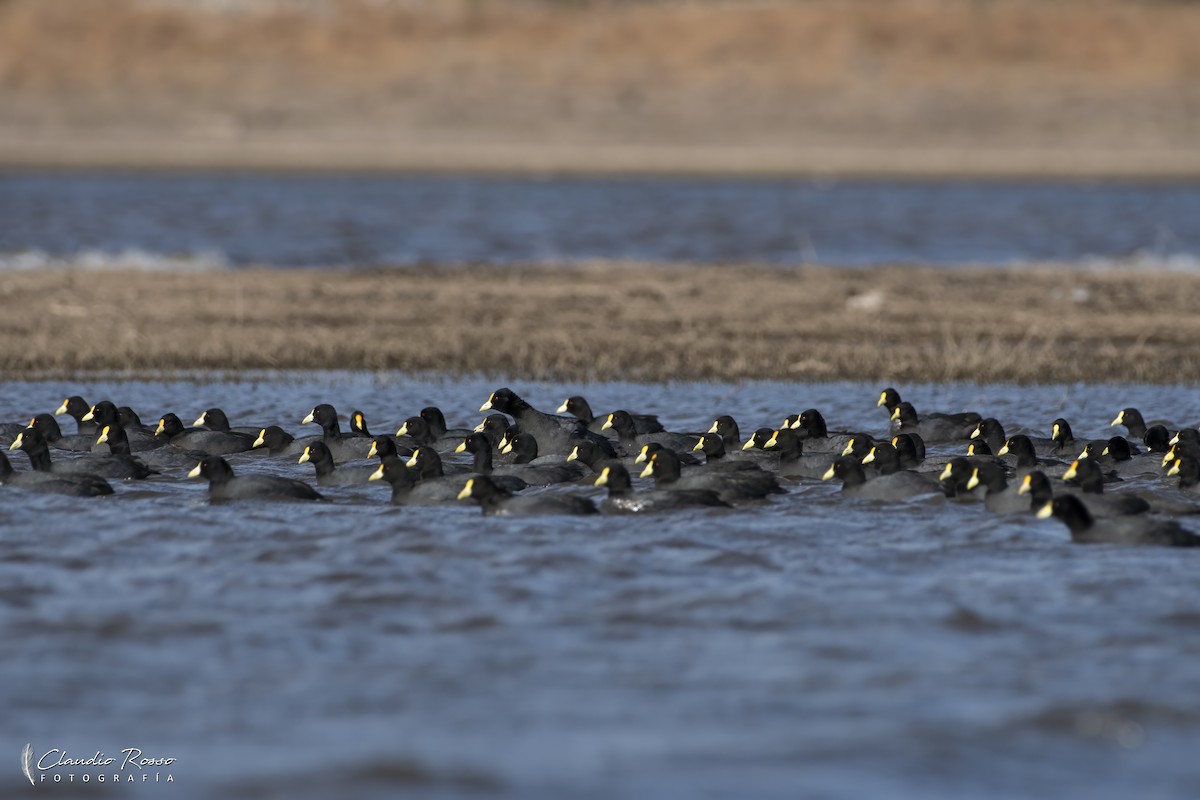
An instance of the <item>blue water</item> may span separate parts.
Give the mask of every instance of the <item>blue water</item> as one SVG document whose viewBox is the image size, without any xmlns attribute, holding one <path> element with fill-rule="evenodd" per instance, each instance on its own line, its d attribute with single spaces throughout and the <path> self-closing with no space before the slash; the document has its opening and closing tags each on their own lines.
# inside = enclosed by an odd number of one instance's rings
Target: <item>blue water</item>
<svg viewBox="0 0 1200 800">
<path fill-rule="evenodd" d="M 333 502 L 316 508 L 272 502 L 206 503 L 204 486 L 171 472 L 103 499 L 57 498 L 0 486 L 0 766 L 0 797 L 107 797 L 97 785 L 30 788 L 18 768 L 20 748 L 65 748 L 78 758 L 138 746 L 149 756 L 173 756 L 173 786 L 122 790 L 115 796 L 279 798 L 509 797 L 518 798 L 985 798 L 1193 799 L 1200 776 L 1194 753 L 1200 727 L 1199 551 L 1073 545 L 1058 521 L 986 513 L 978 503 L 947 503 L 932 497 L 886 504 L 843 498 L 833 484 L 798 480 L 766 505 L 635 518 L 486 518 L 470 505 L 392 508 L 379 485 L 324 490 Z M 430 401 L 442 404 L 451 425 L 472 424 L 494 383 L 476 379 L 432 380 L 400 375 L 286 373 L 235 380 L 11 382 L 0 385 L 0 420 L 18 420 L 55 407 L 68 393 L 132 403 L 148 420 L 170 409 L 190 420 L 211 404 L 224 407 L 235 425 L 275 422 L 302 433 L 299 419 L 318 401 L 364 410 L 374 429 L 387 430 Z M 656 413 L 673 429 L 703 428 L 718 413 L 733 413 L 746 431 L 812 405 L 822 409 L 833 428 L 886 430 L 875 384 L 521 384 L 513 387 L 541 408 L 581 390 L 598 410 L 621 404 Z M 1194 386 L 900 386 L 920 408 L 974 408 L 1042 435 L 1061 414 L 1082 438 L 1109 434 L 1115 410 L 1127 405 L 1183 425 L 1200 419 Z M 237 469 L 312 478 L 309 465 L 249 455 L 234 458 Z M 564 491 L 598 495 L 584 484 Z"/>
<path fill-rule="evenodd" d="M 345 174 L 25 173 L 0 173 L 0 268 L 32 267 L 55 262 L 160 266 L 359 266 L 464 263 L 568 262 L 592 259 L 626 259 L 668 262 L 745 262 L 865 265 L 884 263 L 950 264 L 1137 260 L 1194 267 L 1200 254 L 1200 184 L 980 182 L 865 182 L 648 179 L 506 179 Z"/>
</svg>

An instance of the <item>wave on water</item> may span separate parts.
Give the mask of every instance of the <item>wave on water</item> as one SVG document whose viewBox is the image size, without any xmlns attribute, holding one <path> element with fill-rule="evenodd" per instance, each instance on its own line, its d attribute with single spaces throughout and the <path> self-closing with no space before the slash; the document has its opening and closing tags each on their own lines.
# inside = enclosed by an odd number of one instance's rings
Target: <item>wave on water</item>
<svg viewBox="0 0 1200 800">
<path fill-rule="evenodd" d="M 53 253 L 38 249 L 0 253 L 0 272 L 15 272 L 51 269 L 95 271 L 130 269 L 144 271 L 210 271 L 231 269 L 234 265 L 232 260 L 224 253 L 218 250 L 171 253 L 161 253 L 138 248 L 126 248 L 118 251 L 87 249 L 68 254 Z"/>
</svg>

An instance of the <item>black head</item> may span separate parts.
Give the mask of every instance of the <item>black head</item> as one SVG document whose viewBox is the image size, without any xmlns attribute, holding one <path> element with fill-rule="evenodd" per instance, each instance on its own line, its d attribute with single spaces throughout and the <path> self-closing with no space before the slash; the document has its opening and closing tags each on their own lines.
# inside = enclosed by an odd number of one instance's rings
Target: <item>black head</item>
<svg viewBox="0 0 1200 800">
<path fill-rule="evenodd" d="M 567 457 L 567 461 L 578 461 L 590 467 L 597 472 L 600 464 L 607 458 L 597 445 L 590 441 L 586 440 L 580 440 L 574 443 L 571 453 Z"/>
<path fill-rule="evenodd" d="M 32 453 L 42 451 L 48 451 L 48 445 L 43 435 L 37 428 L 30 427 L 21 430 L 9 447 L 10 450 L 19 449 L 27 453 Z"/>
<path fill-rule="evenodd" d="M 473 466 L 474 471 L 481 474 L 487 474 L 491 472 L 493 467 L 492 458 L 492 446 L 487 437 L 481 433 L 470 433 L 456 449 L 455 452 L 465 452 L 470 454 L 474 457 Z"/>
<path fill-rule="evenodd" d="M 890 386 L 882 391 L 876 405 L 885 407 L 889 413 L 894 413 L 896 407 L 901 404 L 901 398 L 897 390 Z"/>
<path fill-rule="evenodd" d="M 902 470 L 899 455 L 895 447 L 889 442 L 879 442 L 874 445 L 862 459 L 862 465 L 871 464 L 877 469 L 880 475 L 890 475 Z"/>
<path fill-rule="evenodd" d="M 434 448 L 427 446 L 420 446 L 414 450 L 412 455 L 407 462 L 407 466 L 415 472 L 416 476 L 422 479 L 428 479 L 441 477 L 445 474 L 441 457 Z"/>
<path fill-rule="evenodd" d="M 1059 448 L 1069 445 L 1074 439 L 1073 432 L 1068 421 L 1063 418 L 1057 418 L 1052 425 L 1052 439 Z"/>
<path fill-rule="evenodd" d="M 126 429 L 143 427 L 143 423 L 139 415 L 130 406 L 120 406 L 118 409 L 118 423 L 121 427 Z"/>
<path fill-rule="evenodd" d="M 985 418 L 980 421 L 970 435 L 971 440 L 981 439 L 991 444 L 1005 441 L 1005 433 L 1002 425 L 996 418 Z"/>
<path fill-rule="evenodd" d="M 518 433 L 514 435 L 506 434 L 501 449 L 502 454 L 513 454 L 513 464 L 528 464 L 538 457 L 538 446 L 535 437 L 527 433 Z"/>
<path fill-rule="evenodd" d="M 630 474 L 620 462 L 611 462 L 603 467 L 593 485 L 607 487 L 610 495 L 619 495 L 632 493 L 632 482 Z"/>
<path fill-rule="evenodd" d="M 848 456 L 842 456 L 835 460 L 827 471 L 822 475 L 822 480 L 828 480 L 836 478 L 842 481 L 844 488 L 861 485 L 866 482 L 865 473 L 859 460 Z"/>
<path fill-rule="evenodd" d="M 1040 508 L 1037 512 L 1038 518 L 1046 518 L 1053 516 L 1064 522 L 1073 534 L 1085 531 L 1093 525 L 1093 517 L 1081 500 L 1073 495 L 1061 495 L 1054 498 L 1048 503 Z"/>
<path fill-rule="evenodd" d="M 744 449 L 758 448 L 762 449 L 775 433 L 775 429 L 767 427 L 762 427 L 755 430 L 753 434 L 748 438 L 746 443 L 741 447 Z"/>
<path fill-rule="evenodd" d="M 80 396 L 77 395 L 66 398 L 55 413 L 60 414 L 66 413 L 76 420 L 77 423 L 83 419 L 81 418 L 89 412 L 91 406 Z"/>
<path fill-rule="evenodd" d="M 368 452 L 368 458 L 377 456 L 382 460 L 388 458 L 399 457 L 400 454 L 394 441 L 391 437 L 382 435 L 373 438 L 371 448 Z"/>
<path fill-rule="evenodd" d="M 1107 456 L 1114 462 L 1121 462 L 1131 460 L 1132 456 L 1138 452 L 1128 441 L 1125 437 L 1120 436 L 1116 436 L 1109 439 L 1101 453 L 1102 456 Z"/>
<path fill-rule="evenodd" d="M 588 402 L 582 396 L 576 395 L 568 398 L 556 409 L 556 413 L 568 413 L 577 418 L 587 423 L 591 423 L 594 418 L 592 410 Z"/>
<path fill-rule="evenodd" d="M 172 437 L 183 432 L 185 429 L 180 419 L 174 413 L 168 412 L 161 417 L 158 425 L 155 431 L 155 436 Z"/>
<path fill-rule="evenodd" d="M 497 412 L 513 416 L 529 408 L 528 404 L 508 388 L 502 388 L 493 392 L 485 403 L 481 406 L 480 411 L 493 410 Z"/>
<path fill-rule="evenodd" d="M 1179 430 L 1172 438 L 1170 444 L 1189 444 L 1200 449 L 1200 430 L 1193 428 L 1185 428 Z"/>
<path fill-rule="evenodd" d="M 433 445 L 436 441 L 435 435 L 433 434 L 427 421 L 419 416 L 407 418 L 402 424 L 396 432 L 396 436 L 410 436 L 417 444 L 424 445 Z"/>
<path fill-rule="evenodd" d="M 131 455 L 131 449 L 125 429 L 118 425 L 107 425 L 100 428 L 96 440 L 97 445 L 107 444 L 111 453 L 115 455 Z"/>
<path fill-rule="evenodd" d="M 976 456 L 993 455 L 993 451 L 987 442 L 980 439 L 970 441 L 968 445 L 967 452 L 968 456 Z"/>
<path fill-rule="evenodd" d="M 811 439 L 827 438 L 828 433 L 825 419 L 819 410 L 812 408 L 802 412 L 797 423 L 796 428 L 804 433 L 805 437 Z"/>
<path fill-rule="evenodd" d="M 89 409 L 90 418 L 98 427 L 102 427 L 106 425 L 120 425 L 120 414 L 115 404 L 109 400 L 102 400 Z"/>
<path fill-rule="evenodd" d="M 726 451 L 723 439 L 720 435 L 711 432 L 701 435 L 692 450 L 704 452 L 707 460 L 721 459 L 726 456 Z"/>
<path fill-rule="evenodd" d="M 297 463 L 312 463 L 316 469 L 318 475 L 325 474 L 334 470 L 335 466 L 333 457 L 327 446 L 322 442 L 318 441 L 306 446 L 299 458 Z"/>
<path fill-rule="evenodd" d="M 226 483 L 234 477 L 234 472 L 226 460 L 219 456 L 205 456 L 188 474 L 188 478 L 202 477 L 206 479 L 212 484 Z"/>
<path fill-rule="evenodd" d="M 999 451 L 997 455 L 1012 455 L 1016 457 L 1018 467 L 1027 467 L 1036 465 L 1037 461 L 1035 449 L 1030 438 L 1023 434 L 1017 434 L 1006 440 L 1003 448 Z"/>
<path fill-rule="evenodd" d="M 475 432 L 483 434 L 491 446 L 496 446 L 508 431 L 510 427 L 509 419 L 501 414 L 493 414 L 488 416 L 475 428 Z"/>
<path fill-rule="evenodd" d="M 371 437 L 372 435 L 369 430 L 365 418 L 365 414 L 359 410 L 353 410 L 350 416 L 350 427 L 352 432 L 359 436 Z"/>
<path fill-rule="evenodd" d="M 1111 426 L 1124 425 L 1132 436 L 1143 436 L 1146 429 L 1146 426 L 1142 415 L 1138 409 L 1129 407 L 1120 411 L 1111 423 Z"/>
<path fill-rule="evenodd" d="M 368 481 L 385 481 L 392 486 L 393 494 L 409 490 L 417 482 L 413 472 L 405 463 L 395 456 L 387 456 L 382 459 L 379 468 L 368 477 Z"/>
<path fill-rule="evenodd" d="M 253 448 L 266 447 L 270 453 L 275 454 L 284 449 L 294 441 L 294 438 L 279 426 L 271 426 L 261 429 L 258 436 L 253 444 Z"/>
<path fill-rule="evenodd" d="M 230 432 L 230 423 L 226 414 L 222 409 L 214 407 L 206 410 L 193 424 L 198 427 L 202 426 L 215 431 Z"/>
<path fill-rule="evenodd" d="M 340 426 L 335 408 L 329 404 L 319 404 L 302 420 L 300 424 L 315 423 L 321 427 L 326 436 L 340 436 Z"/>
<path fill-rule="evenodd" d="M 728 415 L 723 415 L 716 418 L 708 430 L 708 433 L 717 435 L 722 439 L 723 443 L 726 447 L 734 447 L 740 442 L 740 432 L 738 424 L 732 416 Z"/>
<path fill-rule="evenodd" d="M 974 466 L 972 470 L 972 476 L 967 485 L 968 490 L 972 490 L 978 486 L 984 486 L 987 493 L 1002 492 L 1007 488 L 1007 480 L 1003 469 L 996 464 L 984 462 Z"/>
<path fill-rule="evenodd" d="M 46 413 L 34 415 L 27 427 L 38 431 L 48 443 L 56 441 L 62 437 L 62 432 L 56 420 L 52 414 Z"/>
<path fill-rule="evenodd" d="M 803 455 L 803 443 L 798 431 L 786 428 L 775 430 L 767 429 L 769 434 L 760 446 L 766 451 L 780 454 L 781 458 L 786 460 L 798 458 Z M 755 436 L 756 440 L 760 436 L 757 430 Z"/>
<path fill-rule="evenodd" d="M 1168 473 L 1169 476 L 1179 476 L 1179 488 L 1189 488 L 1200 484 L 1200 460 L 1190 455 L 1180 455 L 1173 463 Z"/>
<path fill-rule="evenodd" d="M 864 433 L 854 433 L 850 437 L 846 446 L 841 453 L 842 456 L 852 457 L 856 459 L 860 462 L 874 445 L 875 441 L 871 435 Z"/>
<path fill-rule="evenodd" d="M 1103 458 L 1103 451 L 1108 446 L 1108 442 L 1104 440 L 1092 440 L 1085 445 L 1079 456 L 1079 460 L 1088 459 L 1099 460 Z"/>
<path fill-rule="evenodd" d="M 898 456 L 901 466 L 906 468 L 916 466 L 924 459 L 924 444 L 921 440 L 921 449 L 919 453 L 915 439 L 921 439 L 916 434 L 902 433 L 891 438 L 891 444 Z"/>
<path fill-rule="evenodd" d="M 430 406 L 423 408 L 418 415 L 428 424 L 432 434 L 439 437 L 445 435 L 448 430 L 444 414 L 437 406 Z"/>
<path fill-rule="evenodd" d="M 898 424 L 900 428 L 916 426 L 920 422 L 916 411 L 912 404 L 908 402 L 901 402 L 893 409 L 891 417 L 892 421 Z"/>
<path fill-rule="evenodd" d="M 1093 459 L 1075 460 L 1063 474 L 1063 482 L 1076 484 L 1086 493 L 1099 494 L 1103 492 L 1103 472 L 1099 464 Z"/>
<path fill-rule="evenodd" d="M 1031 495 L 1031 510 L 1036 510 L 1050 501 L 1053 496 L 1053 489 L 1050 480 L 1046 474 L 1039 470 L 1034 470 L 1027 473 L 1018 489 L 1018 493 Z"/>
<path fill-rule="evenodd" d="M 681 463 L 677 455 L 668 448 L 662 447 L 648 455 L 648 462 L 640 477 L 654 477 L 656 483 L 673 483 L 681 477 Z"/>
<path fill-rule="evenodd" d="M 967 485 L 972 475 L 974 468 L 968 460 L 962 457 L 955 457 L 948 462 L 939 476 L 939 481 L 942 486 L 944 494 L 951 497 L 968 492 Z"/>
<path fill-rule="evenodd" d="M 1165 426 L 1161 425 L 1154 425 L 1147 428 L 1143 441 L 1149 452 L 1162 453 L 1166 453 L 1170 448 L 1170 444 L 1171 434 Z"/>
<path fill-rule="evenodd" d="M 480 475 L 466 481 L 465 485 L 458 495 L 458 500 L 470 499 L 474 500 L 486 508 L 511 495 L 485 475 Z"/>
<path fill-rule="evenodd" d="M 626 410 L 617 410 L 609 414 L 602 429 L 611 429 L 615 430 L 622 441 L 629 441 L 636 438 L 636 429 L 631 415 Z"/>
</svg>

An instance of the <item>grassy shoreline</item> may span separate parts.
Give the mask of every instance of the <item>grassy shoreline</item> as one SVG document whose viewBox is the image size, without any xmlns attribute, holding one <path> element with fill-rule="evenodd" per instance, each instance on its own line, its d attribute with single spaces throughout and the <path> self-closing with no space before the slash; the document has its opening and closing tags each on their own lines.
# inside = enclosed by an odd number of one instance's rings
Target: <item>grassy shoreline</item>
<svg viewBox="0 0 1200 800">
<path fill-rule="evenodd" d="M 1123 270 L 1085 271 L 1042 267 L 996 268 L 879 267 L 864 269 L 652 265 L 607 263 L 576 266 L 409 268 L 365 271 L 271 270 L 172 272 L 45 270 L 6 274 L 0 282 L 6 310 L 0 325 L 0 373 L 10 379 L 104 372 L 150 374 L 192 371 L 335 369 L 502 375 L 523 379 L 656 381 L 766 379 L 992 383 L 1137 382 L 1175 384 L 1200 380 L 1200 321 L 1194 313 L 1200 275 Z"/>
</svg>

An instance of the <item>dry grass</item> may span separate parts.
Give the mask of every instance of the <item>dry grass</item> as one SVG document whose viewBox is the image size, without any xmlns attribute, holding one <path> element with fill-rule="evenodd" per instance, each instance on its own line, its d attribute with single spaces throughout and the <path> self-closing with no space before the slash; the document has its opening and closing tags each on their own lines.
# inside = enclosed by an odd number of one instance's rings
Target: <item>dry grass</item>
<svg viewBox="0 0 1200 800">
<path fill-rule="evenodd" d="M 599 264 L 583 267 L 404 269 L 374 272 L 244 271 L 206 273 L 78 273 L 49 271 L 7 275 L 0 286 L 7 311 L 0 323 L 0 368 L 7 377 L 99 371 L 167 372 L 184 369 L 331 368 L 488 373 L 510 378 L 611 379 L 866 379 L 905 382 L 945 380 L 1047 382 L 1112 380 L 1169 383 L 1200 380 L 1200 320 L 1194 312 L 1200 276 L 1035 269 L 781 269 L 747 266 L 662 266 Z"/>
<path fill-rule="evenodd" d="M 243 13 L 216 13 L 168 0 L 0 1 L 0 161 L 137 163 L 141 152 L 150 163 L 246 163 L 352 166 L 468 166 L 568 168 L 695 169 L 726 161 L 729 168 L 906 171 L 972 171 L 979 163 L 1024 165 L 1026 171 L 1132 171 L 1126 160 L 1166 174 L 1172 153 L 1196 173 L 1200 146 L 1200 3 L 1117 0 L 798 0 L 556 3 L 512 0 L 438 0 L 434 2 L 326 0 L 321 13 L 303 13 L 287 3 L 247 3 Z M 610 154 L 596 166 L 588 159 L 591 148 Z M 674 147 L 695 154 L 674 165 Z"/>
</svg>

